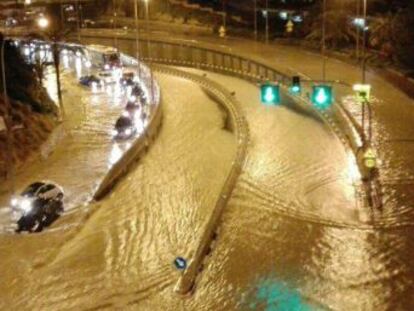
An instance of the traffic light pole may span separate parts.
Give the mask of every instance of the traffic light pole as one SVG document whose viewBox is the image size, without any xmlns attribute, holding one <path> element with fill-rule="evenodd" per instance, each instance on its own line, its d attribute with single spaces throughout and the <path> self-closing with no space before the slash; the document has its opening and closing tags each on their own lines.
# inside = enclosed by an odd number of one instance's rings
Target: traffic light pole
<svg viewBox="0 0 414 311">
<path fill-rule="evenodd" d="M 266 19 L 265 32 L 266 44 L 270 43 L 269 42 L 269 5 L 268 0 L 266 0 Z"/>
<path fill-rule="evenodd" d="M 364 1 L 363 6 L 364 25 L 363 32 L 363 38 L 362 57 L 363 57 L 362 62 L 362 83 L 365 84 L 366 80 L 366 37 L 366 30 L 367 6 L 367 0 L 362 0 Z"/>
<path fill-rule="evenodd" d="M 323 18 L 322 25 L 322 56 L 323 60 L 322 69 L 322 80 L 326 80 L 326 0 L 324 0 L 323 3 L 323 13 L 322 20 Z"/>
</svg>

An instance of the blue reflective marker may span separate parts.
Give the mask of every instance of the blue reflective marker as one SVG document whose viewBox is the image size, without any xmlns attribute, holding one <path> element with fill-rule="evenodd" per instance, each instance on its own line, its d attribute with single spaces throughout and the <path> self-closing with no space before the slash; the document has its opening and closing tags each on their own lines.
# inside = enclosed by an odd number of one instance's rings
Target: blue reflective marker
<svg viewBox="0 0 414 311">
<path fill-rule="evenodd" d="M 179 270 L 185 270 L 187 267 L 187 261 L 182 257 L 177 257 L 174 261 L 174 263 L 175 267 Z"/>
</svg>

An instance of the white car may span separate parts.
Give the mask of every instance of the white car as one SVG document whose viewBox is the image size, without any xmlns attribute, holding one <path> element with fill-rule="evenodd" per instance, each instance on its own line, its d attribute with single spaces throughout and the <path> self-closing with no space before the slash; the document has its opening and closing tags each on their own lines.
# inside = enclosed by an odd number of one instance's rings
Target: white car
<svg viewBox="0 0 414 311">
<path fill-rule="evenodd" d="M 27 231 L 32 232 L 39 232 L 46 226 L 50 225 L 55 220 L 63 213 L 63 201 L 64 193 L 61 187 L 49 182 L 35 182 L 30 185 L 18 196 L 12 199 L 11 204 L 14 214 L 16 214 L 20 217 L 17 222 L 18 227 L 15 232 Z"/>
</svg>

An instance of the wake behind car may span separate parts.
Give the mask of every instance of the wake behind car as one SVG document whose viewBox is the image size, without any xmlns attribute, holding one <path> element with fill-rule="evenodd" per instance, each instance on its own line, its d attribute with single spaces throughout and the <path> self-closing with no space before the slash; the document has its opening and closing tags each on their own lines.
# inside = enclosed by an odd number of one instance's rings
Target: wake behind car
<svg viewBox="0 0 414 311">
<path fill-rule="evenodd" d="M 119 117 L 117 121 L 116 120 L 115 128 L 113 131 L 113 137 L 117 140 L 124 140 L 128 139 L 133 136 L 136 132 L 136 129 L 133 117 L 127 113 Z"/>
<path fill-rule="evenodd" d="M 63 213 L 63 201 L 64 193 L 61 187 L 52 183 L 51 182 L 34 182 L 24 189 L 20 195 L 12 199 L 11 204 L 13 212 L 18 217 L 16 232 L 26 231 L 31 232 L 39 232 L 52 223 Z"/>
</svg>

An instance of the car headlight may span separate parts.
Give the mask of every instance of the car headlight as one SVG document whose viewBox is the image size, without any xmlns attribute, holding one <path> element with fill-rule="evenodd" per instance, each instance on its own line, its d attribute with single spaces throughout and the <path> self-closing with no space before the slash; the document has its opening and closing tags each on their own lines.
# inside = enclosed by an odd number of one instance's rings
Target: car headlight
<svg viewBox="0 0 414 311">
<path fill-rule="evenodd" d="M 13 207 L 17 207 L 18 203 L 18 199 L 16 198 L 12 198 L 11 202 L 11 206 Z"/>
<path fill-rule="evenodd" d="M 19 208 L 26 213 L 28 213 L 32 208 L 32 201 L 29 199 L 26 198 L 22 200 L 19 205 Z"/>
</svg>

